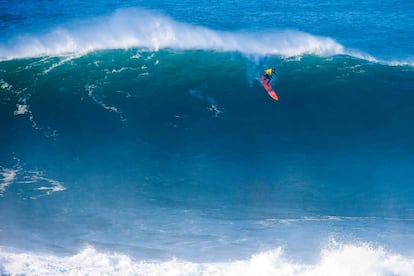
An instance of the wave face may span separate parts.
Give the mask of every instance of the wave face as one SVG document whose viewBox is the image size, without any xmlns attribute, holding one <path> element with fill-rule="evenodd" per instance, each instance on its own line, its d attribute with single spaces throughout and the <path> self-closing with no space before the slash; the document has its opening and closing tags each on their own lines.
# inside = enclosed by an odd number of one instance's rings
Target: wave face
<svg viewBox="0 0 414 276">
<path fill-rule="evenodd" d="M 0 115 L 2 120 L 0 181 L 2 229 L 1 244 L 32 250 L 47 247 L 72 254 L 85 244 L 127 252 L 138 258 L 166 258 L 174 256 L 188 260 L 217 262 L 225 258 L 243 259 L 272 245 L 275 239 L 285 242 L 287 253 L 311 259 L 320 243 L 331 235 L 375 242 L 402 254 L 409 253 L 414 241 L 405 235 L 412 227 L 414 190 L 410 184 L 413 174 L 413 101 L 414 73 L 412 67 L 382 65 L 346 56 L 251 59 L 239 54 L 208 51 L 152 51 L 133 49 L 94 52 L 80 57 L 57 57 L 14 60 L 0 62 Z M 270 64 L 277 64 L 278 76 L 274 85 L 281 100 L 275 103 L 265 92 L 257 79 L 261 70 Z M 307 242 L 305 247 L 294 235 L 301 235 Z"/>
</svg>

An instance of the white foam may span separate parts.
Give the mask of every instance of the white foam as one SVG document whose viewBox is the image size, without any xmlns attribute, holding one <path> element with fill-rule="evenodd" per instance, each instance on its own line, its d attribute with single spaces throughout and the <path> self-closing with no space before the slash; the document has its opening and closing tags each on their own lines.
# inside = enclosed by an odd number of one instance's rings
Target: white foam
<svg viewBox="0 0 414 276">
<path fill-rule="evenodd" d="M 0 195 L 2 195 L 8 186 L 12 184 L 15 180 L 18 170 L 13 169 L 1 168 L 0 175 L 1 176 L 0 183 Z"/>
<path fill-rule="evenodd" d="M 32 178 L 33 181 L 38 182 L 45 182 L 50 186 L 42 186 L 38 188 L 37 189 L 37 190 L 42 191 L 46 191 L 46 194 L 49 195 L 52 193 L 56 192 L 60 192 L 66 190 L 66 187 L 63 186 L 63 183 L 59 182 L 59 181 L 44 177 L 38 174 L 34 174 Z"/>
<path fill-rule="evenodd" d="M 61 182 L 44 176 L 43 171 L 25 171 L 19 163 L 12 168 L 4 168 L 0 167 L 0 196 L 2 196 L 6 190 L 11 184 L 18 185 L 26 184 L 27 185 L 31 185 L 33 189 L 44 192 L 31 198 L 37 198 L 44 195 L 49 195 L 56 192 L 60 192 L 66 190 L 66 188 Z"/>
<path fill-rule="evenodd" d="M 406 60 L 382 60 L 356 50 L 347 49 L 333 38 L 313 35 L 305 32 L 290 30 L 266 30 L 266 32 L 235 32 L 215 30 L 180 22 L 155 12 L 133 8 L 119 10 L 109 17 L 98 18 L 71 26 L 63 26 L 56 28 L 52 31 L 35 35 L 23 34 L 8 41 L 0 44 L 0 61 L 12 59 L 51 56 L 69 56 L 69 61 L 74 54 L 76 58 L 93 51 L 109 49 L 123 49 L 138 48 L 145 51 L 156 51 L 162 49 L 193 50 L 211 50 L 223 52 L 238 52 L 252 56 L 262 56 L 275 55 L 287 57 L 299 57 L 307 54 L 323 56 L 347 55 L 374 62 L 395 66 L 414 66 L 414 61 L 410 59 Z M 44 72 L 46 73 L 63 64 L 65 61 L 53 65 Z M 140 58 L 139 52 L 132 58 Z"/>
<path fill-rule="evenodd" d="M 41 56 L 57 56 L 76 53 L 82 54 L 97 50 L 110 49 L 143 48 L 154 50 L 169 48 L 186 50 L 190 49 L 211 50 L 227 52 L 239 52 L 251 55 L 273 55 L 294 56 L 306 54 L 327 55 L 346 54 L 344 47 L 332 38 L 316 36 L 307 33 L 296 31 L 275 31 L 263 33 L 245 32 L 233 32 L 219 31 L 183 23 L 153 12 L 137 9 L 123 9 L 106 18 L 102 18 L 72 27 L 60 27 L 48 33 L 37 35 L 26 35 L 13 39 L 6 44 L 0 44 L 0 56 L 4 59 L 21 58 Z"/>
<path fill-rule="evenodd" d="M 409 66 L 413 67 L 414 65 L 414 60 L 409 60 L 403 61 L 394 60 L 390 61 L 381 61 L 384 63 L 391 66 Z"/>
<path fill-rule="evenodd" d="M 56 63 L 54 63 L 48 68 L 44 71 L 44 74 L 47 74 L 54 69 L 66 63 L 67 62 L 72 60 L 80 56 L 79 55 L 79 54 L 75 55 L 68 56 L 65 58 L 61 60 Z"/>
<path fill-rule="evenodd" d="M 31 252 L 20 253 L 0 248 L 0 262 L 3 267 L 1 272 L 16 275 L 22 274 L 27 275 L 244 275 L 319 276 L 339 275 L 343 276 L 366 275 L 414 275 L 414 257 L 394 254 L 381 247 L 377 247 L 367 244 L 338 244 L 332 241 L 328 247 L 320 252 L 320 256 L 315 263 L 300 263 L 292 261 L 285 255 L 281 247 L 254 255 L 250 259 L 230 262 L 198 263 L 174 259 L 168 261 L 154 262 L 136 260 L 125 254 L 113 252 L 100 252 L 89 246 L 72 256 L 61 257 L 57 256 Z"/>
<path fill-rule="evenodd" d="M 29 111 L 28 109 L 28 105 L 24 104 L 17 104 L 16 107 L 17 105 L 17 110 L 14 111 L 14 115 L 16 116 L 17 115 L 21 115 L 25 114 Z"/>
<path fill-rule="evenodd" d="M 28 114 L 29 121 L 31 122 L 33 129 L 41 131 L 47 137 L 56 137 L 58 134 L 57 130 L 52 130 L 48 127 L 42 127 L 38 125 L 32 112 L 29 108 L 30 107 L 27 103 L 32 95 L 29 93 L 25 93 L 29 88 L 21 88 L 17 89 L 17 88 L 13 89 L 13 86 L 8 83 L 2 79 L 0 79 L 0 88 L 17 96 L 18 96 L 18 100 L 16 104 L 17 109 L 13 111 L 13 115 L 16 116 L 21 115 Z M 62 64 L 56 65 L 55 65 L 51 65 L 53 66 L 43 73 L 47 73 L 55 67 Z M 36 62 L 27 65 L 25 69 L 27 69 L 36 64 Z M 65 59 L 64 63 L 65 62 L 73 58 L 69 59 Z M 41 60 L 45 61 L 48 59 L 43 59 Z"/>
<path fill-rule="evenodd" d="M 6 82 L 2 79 L 0 79 L 0 88 L 6 90 L 11 90 L 12 86 L 8 83 Z"/>
<path fill-rule="evenodd" d="M 220 107 L 215 104 L 213 104 L 207 109 L 212 112 L 213 112 L 215 117 L 217 117 L 225 111 L 223 111 L 224 109 Z"/>
<path fill-rule="evenodd" d="M 257 223 L 263 226 L 270 226 L 278 224 L 297 224 L 309 222 L 320 222 L 324 223 L 324 222 L 328 223 L 334 221 L 358 221 L 375 220 L 379 218 L 373 217 L 357 217 L 335 216 L 314 216 L 316 217 L 308 216 L 304 216 L 306 217 L 290 218 L 278 218 L 265 219 Z"/>
<path fill-rule="evenodd" d="M 220 107 L 216 102 L 216 101 L 213 97 L 207 96 L 202 95 L 202 93 L 200 90 L 192 89 L 188 91 L 190 95 L 194 96 L 195 97 L 200 100 L 208 102 L 210 105 L 208 108 L 209 111 L 213 112 L 215 117 L 217 117 L 222 113 L 224 112 L 224 108 Z"/>
<path fill-rule="evenodd" d="M 85 86 L 85 90 L 88 92 L 88 96 L 97 104 L 99 105 L 104 109 L 108 111 L 116 113 L 119 117 L 122 122 L 126 122 L 127 120 L 122 113 L 118 108 L 114 106 L 110 106 L 105 103 L 104 103 L 102 99 L 96 95 L 95 91 L 98 87 L 98 86 L 94 84 L 90 84 Z"/>
</svg>

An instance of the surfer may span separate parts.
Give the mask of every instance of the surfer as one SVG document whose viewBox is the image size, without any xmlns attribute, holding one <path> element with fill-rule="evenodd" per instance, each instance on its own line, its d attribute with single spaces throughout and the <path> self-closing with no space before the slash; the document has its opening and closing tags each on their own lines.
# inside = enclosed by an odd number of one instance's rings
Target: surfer
<svg viewBox="0 0 414 276">
<path fill-rule="evenodd" d="M 264 70 L 264 74 L 263 75 L 266 80 L 267 80 L 267 84 L 269 84 L 272 79 L 272 75 L 275 74 L 276 76 L 276 70 L 274 68 L 271 68 Z"/>
<path fill-rule="evenodd" d="M 270 97 L 271 97 L 275 100 L 278 101 L 278 96 L 276 93 L 276 92 L 270 84 L 271 79 L 272 81 L 272 76 L 273 74 L 276 75 L 276 71 L 274 68 L 271 68 L 264 70 L 264 72 L 260 77 L 262 83 L 265 90 L 266 90 Z"/>
</svg>

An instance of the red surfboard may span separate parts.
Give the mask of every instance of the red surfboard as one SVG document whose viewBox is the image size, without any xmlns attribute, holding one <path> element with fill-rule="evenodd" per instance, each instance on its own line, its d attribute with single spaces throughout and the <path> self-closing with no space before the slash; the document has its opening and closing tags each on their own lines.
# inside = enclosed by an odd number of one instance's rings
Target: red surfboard
<svg viewBox="0 0 414 276">
<path fill-rule="evenodd" d="M 266 79 L 263 75 L 260 77 L 264 88 L 266 90 L 270 97 L 272 97 L 274 100 L 278 101 L 278 95 L 277 95 L 275 90 L 274 90 L 270 84 L 268 84 Z"/>
</svg>

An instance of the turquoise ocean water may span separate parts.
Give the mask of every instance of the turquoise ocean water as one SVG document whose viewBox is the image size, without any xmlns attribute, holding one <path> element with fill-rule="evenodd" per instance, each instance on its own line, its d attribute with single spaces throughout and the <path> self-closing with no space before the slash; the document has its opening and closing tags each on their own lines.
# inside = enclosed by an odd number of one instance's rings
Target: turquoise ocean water
<svg viewBox="0 0 414 276">
<path fill-rule="evenodd" d="M 0 9 L 0 275 L 340 275 L 414 275 L 414 45 L 414 4 L 409 1 L 280 1 L 257 3 L 249 1 L 107 1 L 98 2 L 63 1 L 1 1 Z M 276 67 L 277 75 L 272 83 L 279 95 L 279 102 L 272 101 L 259 82 L 260 73 L 268 67 Z"/>
</svg>

